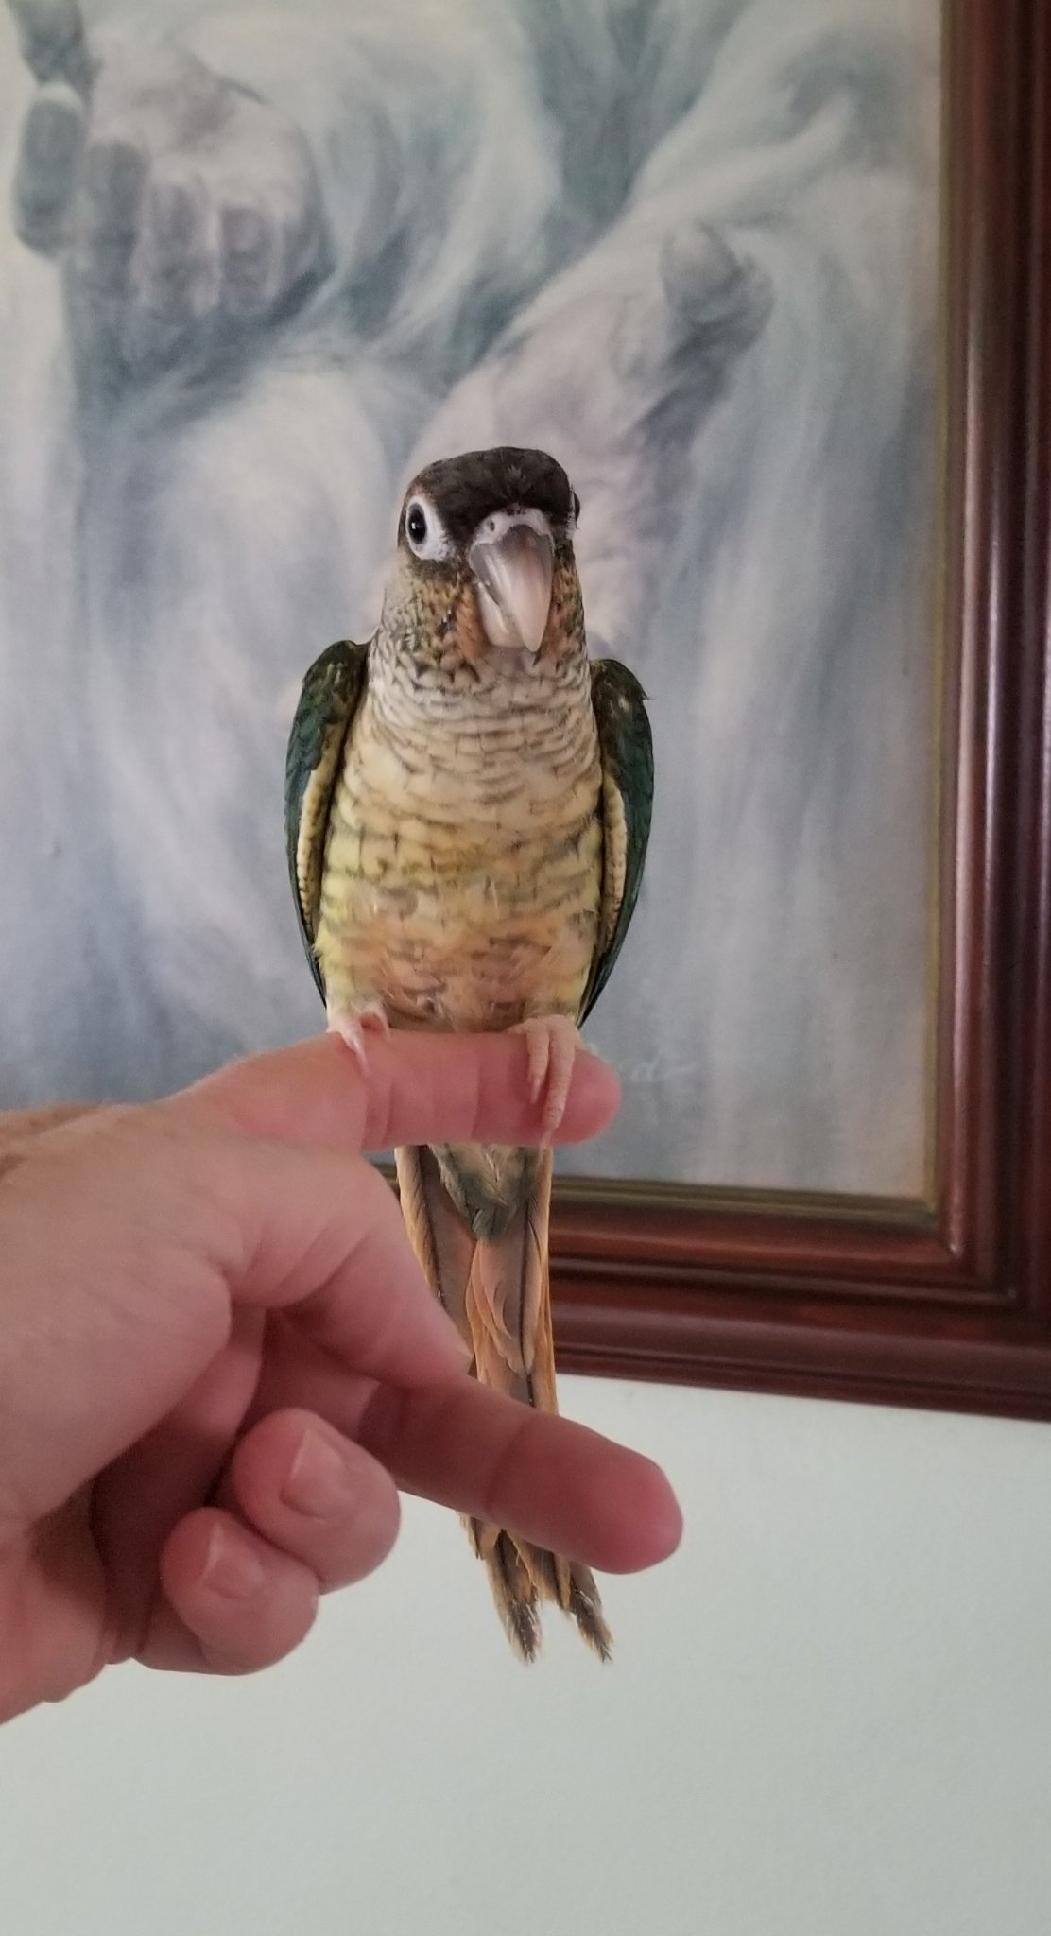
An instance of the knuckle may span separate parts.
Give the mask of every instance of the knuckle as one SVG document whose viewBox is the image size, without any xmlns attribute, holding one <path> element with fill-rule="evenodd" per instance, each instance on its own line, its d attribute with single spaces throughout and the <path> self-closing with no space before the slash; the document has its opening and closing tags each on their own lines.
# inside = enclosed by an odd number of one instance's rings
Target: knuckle
<svg viewBox="0 0 1051 1936">
<path fill-rule="evenodd" d="M 508 1502 L 516 1493 L 520 1475 L 529 1465 L 529 1442 L 533 1432 L 532 1415 L 526 1411 L 522 1418 L 514 1423 L 505 1440 L 481 1475 L 482 1515 L 499 1523 L 507 1515 Z"/>
</svg>

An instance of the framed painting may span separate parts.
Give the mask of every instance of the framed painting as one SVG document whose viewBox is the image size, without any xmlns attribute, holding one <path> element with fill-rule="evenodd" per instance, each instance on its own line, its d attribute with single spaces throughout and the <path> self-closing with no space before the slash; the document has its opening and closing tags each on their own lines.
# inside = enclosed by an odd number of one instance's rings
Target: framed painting
<svg viewBox="0 0 1051 1936">
<path fill-rule="evenodd" d="M 565 1363 L 595 1370 L 1051 1412 L 1051 1342 L 1045 1341 L 1047 812 L 1043 698 L 1046 536 L 1046 5 L 959 0 L 411 0 L 5 0 L 0 38 L 0 801 L 9 830 L 0 943 L 0 1105 L 163 1092 L 230 1056 L 306 1034 L 319 1021 L 284 878 L 280 801 L 284 742 L 303 669 L 331 639 L 372 631 L 403 483 L 429 458 L 496 442 L 542 445 L 563 461 L 581 500 L 578 551 L 590 642 L 629 663 L 648 688 L 658 791 L 647 875 L 632 932 L 590 1034 L 623 1075 L 625 1106 L 608 1135 L 561 1161 L 555 1250 L 558 1337 Z"/>
<path fill-rule="evenodd" d="M 898 1092 L 926 1154 L 892 1189 L 879 1147 L 837 1189 L 686 1187 L 640 1181 L 627 1188 L 564 1186 L 559 1227 L 559 1339 L 565 1364 L 597 1372 L 1051 1418 L 1051 614 L 1048 573 L 1051 526 L 1051 11 L 1039 0 L 999 6 L 964 0 L 945 9 L 940 65 L 941 191 L 921 219 L 938 272 L 937 384 L 909 397 L 936 460 L 921 471 L 938 537 L 925 556 L 935 582 L 914 692 L 931 691 L 929 813 L 910 800 L 915 866 L 874 882 L 864 841 L 852 857 L 874 918 L 895 927 L 925 865 L 931 936 L 922 1053 L 917 1050 L 918 949 L 908 973 L 880 964 L 914 1069 L 923 1067 L 923 1110 L 914 1087 Z M 853 1107 L 906 1150 L 875 1065 L 855 1069 Z M 783 958 L 780 914 L 764 939 Z M 885 285 L 880 301 L 901 305 L 908 291 Z M 866 728 L 888 758 L 879 721 Z"/>
</svg>

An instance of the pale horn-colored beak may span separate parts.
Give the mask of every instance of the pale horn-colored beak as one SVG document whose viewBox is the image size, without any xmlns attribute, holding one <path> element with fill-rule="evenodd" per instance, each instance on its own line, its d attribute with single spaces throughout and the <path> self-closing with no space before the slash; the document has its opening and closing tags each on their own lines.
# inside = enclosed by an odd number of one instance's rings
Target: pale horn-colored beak
<svg viewBox="0 0 1051 1936">
<path fill-rule="evenodd" d="M 466 557 L 474 578 L 479 615 L 489 643 L 497 649 L 523 650 L 535 656 L 543 642 L 552 596 L 554 545 L 549 529 L 536 513 L 536 523 L 528 513 L 519 518 L 502 518 L 490 520 L 478 531 Z"/>
</svg>

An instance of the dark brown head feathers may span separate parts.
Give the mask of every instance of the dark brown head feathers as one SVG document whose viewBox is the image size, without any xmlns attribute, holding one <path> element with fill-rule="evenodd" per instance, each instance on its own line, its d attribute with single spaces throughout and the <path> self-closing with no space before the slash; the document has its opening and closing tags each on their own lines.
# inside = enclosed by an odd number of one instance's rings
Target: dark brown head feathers
<svg viewBox="0 0 1051 1936">
<path fill-rule="evenodd" d="M 482 520 L 497 510 L 535 509 L 545 513 L 554 529 L 567 526 L 575 512 L 574 495 L 565 472 L 556 460 L 540 450 L 513 447 L 500 447 L 467 453 L 433 463 L 418 474 L 407 494 L 407 502 L 415 491 L 424 491 L 434 504 L 451 539 L 459 546 L 466 545 Z"/>
</svg>

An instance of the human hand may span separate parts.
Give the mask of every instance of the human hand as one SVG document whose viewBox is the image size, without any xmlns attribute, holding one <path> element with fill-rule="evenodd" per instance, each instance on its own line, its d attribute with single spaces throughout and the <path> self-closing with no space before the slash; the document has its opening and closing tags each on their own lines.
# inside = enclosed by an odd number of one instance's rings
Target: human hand
<svg viewBox="0 0 1051 1936">
<path fill-rule="evenodd" d="M 469 1378 L 453 1327 L 428 1290 L 407 1244 L 395 1196 L 360 1151 L 432 1140 L 540 1141 L 540 1111 L 526 1097 L 523 1042 L 507 1037 L 394 1036 L 370 1045 L 368 1084 L 334 1036 L 238 1064 L 160 1104 L 91 1110 L 52 1126 L 17 1117 L 0 1150 L 0 1719 L 70 1692 L 127 1657 L 158 1667 L 240 1674 L 275 1662 L 307 1634 L 321 1590 L 360 1579 L 386 1556 L 398 1530 L 397 1486 L 514 1530 L 606 1571 L 631 1571 L 666 1557 L 679 1540 L 679 1512 L 663 1475 L 647 1461 L 566 1420 L 531 1412 Z M 603 1064 L 579 1054 L 561 1135 L 570 1142 L 596 1132 L 615 1107 L 616 1083 Z"/>
<path fill-rule="evenodd" d="M 284 114 L 175 46 L 115 40 L 87 43 L 76 0 L 10 0 L 27 62 L 40 84 L 26 117 L 14 182 L 15 222 L 22 239 L 37 252 L 62 256 L 76 365 L 82 382 L 111 391 L 130 377 L 148 376 L 177 364 L 194 370 L 243 348 L 253 329 L 287 309 L 328 273 L 330 253 L 319 184 L 307 140 Z"/>
</svg>

